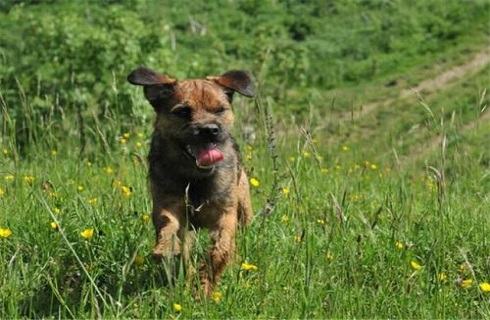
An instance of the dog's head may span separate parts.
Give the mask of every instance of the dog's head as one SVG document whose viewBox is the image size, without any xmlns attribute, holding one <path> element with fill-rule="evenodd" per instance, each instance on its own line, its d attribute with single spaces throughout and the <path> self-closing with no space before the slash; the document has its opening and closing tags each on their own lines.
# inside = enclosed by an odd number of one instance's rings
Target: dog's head
<svg viewBox="0 0 490 320">
<path fill-rule="evenodd" d="M 248 97 L 253 97 L 255 93 L 253 82 L 249 73 L 242 71 L 230 71 L 218 76 L 209 76 L 204 79 L 192 79 L 179 81 L 141 66 L 129 74 L 128 80 L 131 84 L 143 86 L 145 96 L 157 113 L 157 119 L 155 129 L 161 135 L 177 143 L 187 156 L 191 157 L 195 162 L 198 168 L 208 169 L 224 159 L 223 147 L 230 137 L 229 130 L 234 120 L 231 105 L 232 99 L 235 92 Z"/>
</svg>

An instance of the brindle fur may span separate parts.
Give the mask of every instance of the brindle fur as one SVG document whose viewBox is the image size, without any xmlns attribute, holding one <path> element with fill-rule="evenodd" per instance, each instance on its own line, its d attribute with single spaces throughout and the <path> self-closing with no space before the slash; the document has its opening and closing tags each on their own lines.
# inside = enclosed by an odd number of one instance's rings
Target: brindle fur
<svg viewBox="0 0 490 320">
<path fill-rule="evenodd" d="M 145 94 L 157 113 L 149 156 L 149 177 L 153 202 L 153 221 L 156 233 L 156 242 L 153 252 L 154 257 L 159 258 L 181 254 L 187 260 L 193 237 L 191 231 L 202 227 L 210 229 L 212 244 L 207 260 L 201 264 L 199 271 L 203 292 L 209 296 L 234 252 L 237 225 L 247 225 L 253 216 L 247 176 L 240 163 L 238 147 L 229 131 L 234 121 L 231 106 L 231 98 L 235 91 L 247 96 L 252 96 L 254 90 L 252 82 L 247 73 L 240 71 L 228 72 L 218 77 L 178 81 L 145 68 L 138 68 L 127 77 L 130 83 L 144 86 Z M 195 160 L 185 155 L 185 144 L 199 144 L 201 137 L 195 133 L 195 129 L 210 124 L 217 124 L 221 130 L 215 141 L 225 158 L 210 170 L 199 169 L 196 165 Z M 192 111 L 187 119 L 176 117 L 172 112 L 173 108 L 184 105 Z"/>
</svg>

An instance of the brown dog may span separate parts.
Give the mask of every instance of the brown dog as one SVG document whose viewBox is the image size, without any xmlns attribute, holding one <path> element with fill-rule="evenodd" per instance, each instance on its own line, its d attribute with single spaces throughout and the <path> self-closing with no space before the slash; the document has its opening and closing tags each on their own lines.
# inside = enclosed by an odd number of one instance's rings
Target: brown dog
<svg viewBox="0 0 490 320">
<path fill-rule="evenodd" d="M 140 66 L 127 77 L 131 84 L 143 86 L 145 96 L 154 108 L 157 115 L 149 156 L 149 175 L 153 200 L 153 220 L 156 231 L 156 244 L 152 255 L 158 258 L 182 254 L 185 261 L 189 254 L 189 230 L 202 227 L 209 228 L 212 239 L 212 246 L 207 261 L 202 264 L 199 271 L 204 293 L 209 296 L 232 255 L 235 247 L 235 235 L 238 224 L 246 225 L 253 218 L 247 177 L 241 166 L 238 147 L 229 131 L 234 119 L 231 104 L 233 94 L 237 92 L 248 97 L 254 96 L 254 86 L 249 74 L 243 71 L 229 71 L 220 76 L 179 81 Z"/>
</svg>

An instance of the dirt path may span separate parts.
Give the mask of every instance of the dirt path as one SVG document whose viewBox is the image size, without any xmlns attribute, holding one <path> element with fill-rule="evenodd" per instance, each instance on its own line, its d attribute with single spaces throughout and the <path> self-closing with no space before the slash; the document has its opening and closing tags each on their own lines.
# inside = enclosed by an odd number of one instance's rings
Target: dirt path
<svg viewBox="0 0 490 320">
<path fill-rule="evenodd" d="M 425 80 L 420 83 L 415 87 L 408 89 L 403 89 L 397 98 L 387 99 L 383 101 L 370 103 L 362 106 L 360 110 L 342 113 L 339 117 L 339 120 L 347 120 L 355 118 L 360 118 L 372 112 L 381 107 L 387 106 L 401 99 L 405 99 L 419 95 L 434 92 L 443 88 L 451 83 L 464 77 L 477 72 L 490 63 L 490 47 L 487 47 L 472 57 L 472 59 L 461 65 L 456 66 L 438 75 L 434 78 Z"/>
</svg>

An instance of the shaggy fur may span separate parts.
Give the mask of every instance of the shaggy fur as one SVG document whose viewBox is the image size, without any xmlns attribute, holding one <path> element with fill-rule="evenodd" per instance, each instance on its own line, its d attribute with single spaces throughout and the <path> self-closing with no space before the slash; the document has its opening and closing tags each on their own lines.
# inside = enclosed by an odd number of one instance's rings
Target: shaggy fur
<svg viewBox="0 0 490 320">
<path fill-rule="evenodd" d="M 254 96 L 254 88 L 249 74 L 242 71 L 231 71 L 217 77 L 179 81 L 142 67 L 133 71 L 127 78 L 130 83 L 143 86 L 145 95 L 156 111 L 156 118 L 149 156 L 149 176 L 153 201 L 153 221 L 156 233 L 156 242 L 153 252 L 154 257 L 159 258 L 182 254 L 184 259 L 188 259 L 190 246 L 193 238 L 191 231 L 203 227 L 209 229 L 212 240 L 209 256 L 201 265 L 199 271 L 202 288 L 205 294 L 209 296 L 234 252 L 236 228 L 239 224 L 244 225 L 250 222 L 253 214 L 251 205 L 247 175 L 241 166 L 238 147 L 229 131 L 234 121 L 231 105 L 233 94 L 237 92 L 246 96 Z M 203 150 L 207 150 L 208 146 L 224 156 L 222 160 L 207 166 L 200 166 L 197 154 Z"/>
</svg>

